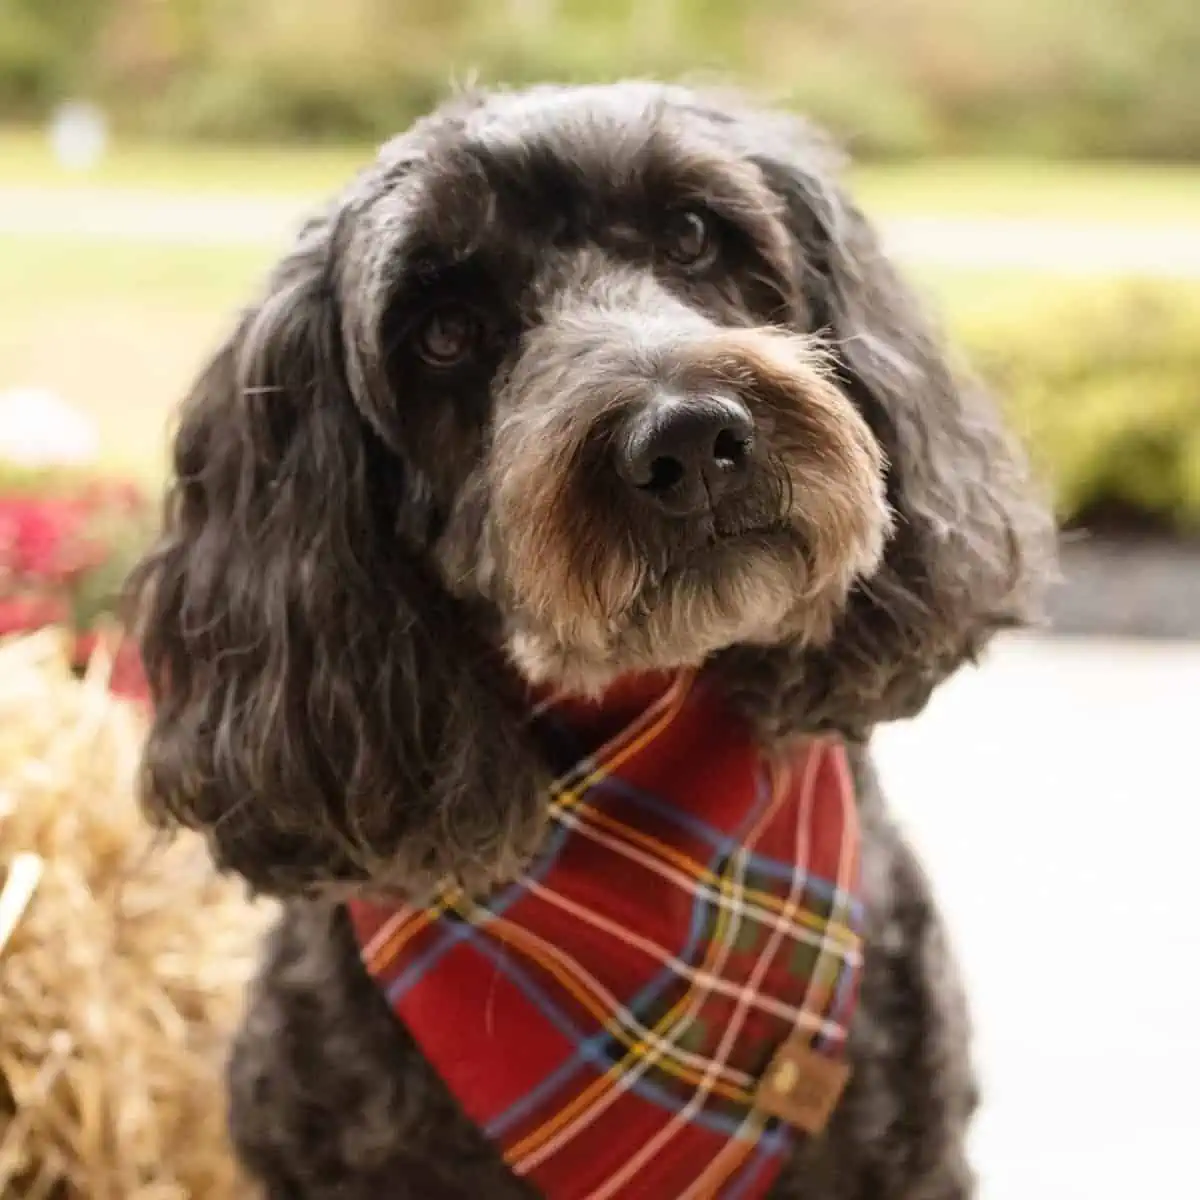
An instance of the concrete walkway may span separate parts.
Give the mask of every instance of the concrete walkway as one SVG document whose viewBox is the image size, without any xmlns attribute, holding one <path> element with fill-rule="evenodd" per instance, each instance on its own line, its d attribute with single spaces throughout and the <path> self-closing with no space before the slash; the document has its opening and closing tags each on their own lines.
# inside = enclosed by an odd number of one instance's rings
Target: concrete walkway
<svg viewBox="0 0 1200 1200">
<path fill-rule="evenodd" d="M 998 644 L 982 666 L 951 679 L 921 718 L 877 734 L 879 766 L 900 816 L 923 854 L 952 926 L 974 1001 L 986 1098 L 974 1148 L 985 1200 L 1192 1200 L 1200 1191 L 1195 1139 L 1200 1132 L 1200 771 L 1200 643 L 1148 643 L 1012 638 Z"/>
<path fill-rule="evenodd" d="M 886 220 L 880 223 L 889 248 L 902 260 L 931 265 L 986 269 L 1019 268 L 1092 276 L 1121 274 L 1200 279 L 1200 216 L 1195 224 L 1145 226 L 1044 220 L 930 217 Z M 285 241 L 313 202 L 311 197 L 254 197 L 218 192 L 190 195 L 91 186 L 45 187 L 0 185 L 0 234 L 27 236 L 60 236 L 198 245 L 278 245 Z"/>
</svg>

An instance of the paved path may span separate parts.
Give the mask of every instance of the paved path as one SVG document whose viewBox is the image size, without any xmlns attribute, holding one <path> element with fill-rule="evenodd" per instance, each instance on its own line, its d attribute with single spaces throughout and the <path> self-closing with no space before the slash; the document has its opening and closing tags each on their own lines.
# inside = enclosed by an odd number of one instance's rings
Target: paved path
<svg viewBox="0 0 1200 1200">
<path fill-rule="evenodd" d="M 1061 633 L 1113 636 L 1130 636 L 1200 640 L 1200 537 L 1178 538 L 1127 535 L 1115 536 L 1070 534 L 1064 538 L 1060 550 L 1063 581 L 1052 593 L 1049 611 L 1052 629 Z"/>
<path fill-rule="evenodd" d="M 200 245 L 270 245 L 284 242 L 314 202 L 311 197 L 266 197 L 221 193 L 181 194 L 90 186 L 66 187 L 0 186 L 0 233 L 30 236 L 73 236 L 111 241 L 127 240 Z"/>
<path fill-rule="evenodd" d="M 885 238 L 898 257 L 916 263 L 988 269 L 997 268 L 1045 269 L 1080 275 L 1138 274 L 1163 277 L 1200 278 L 1200 213 L 1196 223 L 1140 227 L 1112 224 L 1025 219 L 905 218 L 882 221 Z M 89 186 L 65 187 L 0 186 L 0 232 L 25 236 L 72 236 L 199 245 L 276 245 L 285 240 L 312 202 L 310 197 L 258 197 L 221 193 L 190 195 Z"/>
<path fill-rule="evenodd" d="M 1195 1143 L 1200 1124 L 1200 868 L 1200 644 L 1010 639 L 998 645 L 982 667 L 951 679 L 917 721 L 881 730 L 876 744 L 881 770 L 901 817 L 924 854 L 958 943 L 975 1004 L 986 1101 L 976 1132 L 975 1158 L 984 1180 L 982 1200 L 1194 1200 L 1200 1189 Z"/>
</svg>

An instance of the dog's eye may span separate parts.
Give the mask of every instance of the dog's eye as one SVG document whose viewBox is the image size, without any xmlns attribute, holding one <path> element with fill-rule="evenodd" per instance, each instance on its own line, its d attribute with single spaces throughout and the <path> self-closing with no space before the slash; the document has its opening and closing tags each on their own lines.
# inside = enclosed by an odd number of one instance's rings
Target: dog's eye
<svg viewBox="0 0 1200 1200">
<path fill-rule="evenodd" d="M 664 251 L 671 260 L 680 265 L 692 267 L 707 265 L 716 256 L 717 242 L 712 220 L 708 215 L 695 209 L 682 209 L 670 215 L 664 230 Z"/>
<path fill-rule="evenodd" d="M 432 366 L 442 368 L 454 366 L 470 355 L 478 341 L 480 326 L 477 317 L 467 308 L 457 305 L 446 305 L 431 313 L 418 330 L 416 336 L 416 348 L 422 359 Z"/>
</svg>

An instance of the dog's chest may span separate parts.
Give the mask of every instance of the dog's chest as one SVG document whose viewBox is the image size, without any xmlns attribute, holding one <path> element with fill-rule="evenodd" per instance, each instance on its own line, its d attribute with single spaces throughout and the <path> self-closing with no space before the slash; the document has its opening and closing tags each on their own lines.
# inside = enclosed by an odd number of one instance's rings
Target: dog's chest
<svg viewBox="0 0 1200 1200">
<path fill-rule="evenodd" d="M 798 1130 L 820 1128 L 845 1079 L 841 1056 L 861 963 L 858 825 L 844 749 L 828 739 L 806 743 L 785 763 L 768 763 L 707 685 L 689 676 L 675 680 L 594 752 L 576 756 L 551 789 L 552 836 L 520 880 L 480 903 L 447 886 L 429 907 L 386 909 L 358 902 L 350 909 L 366 967 L 465 1111 L 495 1143 L 509 1167 L 551 1199 L 766 1195 Z M 560 749 L 578 728 L 569 711 L 550 706 L 540 718 Z"/>
</svg>

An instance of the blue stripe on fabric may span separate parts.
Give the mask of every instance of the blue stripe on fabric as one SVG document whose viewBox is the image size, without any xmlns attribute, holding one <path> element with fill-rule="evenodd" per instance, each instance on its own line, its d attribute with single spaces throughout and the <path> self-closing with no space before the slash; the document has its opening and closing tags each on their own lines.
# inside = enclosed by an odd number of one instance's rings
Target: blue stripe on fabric
<svg viewBox="0 0 1200 1200">
<path fill-rule="evenodd" d="M 432 968 L 452 949 L 465 939 L 467 923 L 451 921 L 443 916 L 435 922 L 440 934 L 421 956 L 415 959 L 387 987 L 385 995 L 393 1007 L 417 984 L 425 973 Z M 503 913 L 526 893 L 525 880 L 532 879 L 540 883 L 551 866 L 556 862 L 568 840 L 576 831 L 565 824 L 555 824 L 546 842 L 523 877 L 500 891 L 485 905 L 480 906 L 489 916 Z M 542 718 L 543 723 L 553 726 L 553 733 L 574 750 L 579 750 L 579 740 L 574 733 L 557 722 Z M 565 778 L 586 756 L 581 750 L 558 778 Z M 591 788 L 575 791 L 568 787 L 567 791 L 582 796 Z"/>
<path fill-rule="evenodd" d="M 524 1118 L 548 1097 L 586 1061 L 592 1064 L 610 1035 L 601 1031 L 579 1043 L 575 1057 L 566 1061 L 534 1089 L 492 1120 L 487 1127 L 487 1132 L 493 1136 L 500 1136 L 514 1123 Z M 711 904 L 697 895 L 693 902 L 691 920 L 687 940 L 679 955 L 685 961 L 691 962 L 697 951 Z M 658 1000 L 667 986 L 678 980 L 679 976 L 669 968 L 664 968 L 657 977 L 647 983 L 626 1007 L 635 1013 Z M 741 832 L 743 836 L 758 818 L 771 797 L 761 774 L 758 779 L 758 792 L 751 812 L 747 814 Z M 719 853 L 708 864 L 709 870 L 715 872 L 721 860 Z M 680 1105 L 672 1099 L 668 1107 L 677 1112 Z M 735 1124 L 729 1129 L 720 1129 L 727 1134 L 735 1132 L 739 1125 Z M 606 1070 L 614 1064 L 605 1058 Z M 634 1083 L 633 1088 L 637 1092 L 640 1084 Z"/>
<path fill-rule="evenodd" d="M 742 848 L 733 837 L 721 833 L 713 827 L 683 810 L 633 786 L 615 775 L 598 781 L 588 790 L 611 792 L 679 825 L 717 849 L 720 855 L 728 857 Z M 750 852 L 747 863 L 755 872 L 777 880 L 791 882 L 797 872 L 797 864 L 791 864 Z M 804 886 L 826 901 L 832 901 L 838 893 L 836 883 L 814 875 L 805 875 Z M 852 919 L 859 920 L 863 914 L 862 901 L 854 896 L 844 897 Z"/>
<path fill-rule="evenodd" d="M 602 1051 L 611 1036 L 602 1030 L 586 1038 L 533 980 L 483 933 L 487 919 L 479 925 L 438 918 L 442 936 L 394 980 L 385 993 L 393 1006 L 450 950 L 465 940 L 501 969 L 563 1035 L 576 1044 L 576 1052 L 533 1090 L 488 1124 L 485 1131 L 495 1139 L 529 1113 L 585 1064 L 606 1073 L 614 1064 Z M 605 776 L 578 793 L 609 790 L 687 828 L 715 850 L 708 869 L 715 874 L 722 859 L 745 849 L 740 842 L 771 797 L 763 774 L 758 775 L 756 801 L 735 836 L 726 835 L 680 809 L 613 776 Z M 559 857 L 569 838 L 578 831 L 558 824 L 525 876 L 540 882 Z M 679 977 L 669 967 L 649 981 L 628 1006 L 634 1013 L 657 1000 Z M 696 895 L 687 940 L 679 956 L 689 961 L 696 953 L 711 903 Z M 642 1076 L 627 1090 L 673 1113 L 681 1110 L 677 1097 Z M 736 1135 L 743 1121 L 704 1110 L 694 1116 L 695 1124 L 726 1136 Z M 755 1154 L 761 1162 L 747 1178 L 752 1179 L 768 1156 L 781 1152 L 788 1143 L 788 1132 L 781 1127 L 766 1131 Z M 791 880 L 797 868 L 747 852 L 747 868 L 774 878 Z M 482 910 L 486 916 L 502 914 L 527 892 L 520 880 L 499 892 Z M 822 879 L 810 879 L 814 892 L 831 896 L 836 889 Z M 856 897 L 851 899 L 851 913 L 861 915 L 861 904 Z"/>
<path fill-rule="evenodd" d="M 765 1131 L 753 1154 L 738 1173 L 737 1177 L 723 1193 L 723 1200 L 738 1200 L 749 1192 L 769 1160 L 787 1150 L 791 1141 L 790 1132 L 781 1124 L 776 1124 Z"/>
<path fill-rule="evenodd" d="M 734 838 L 721 832 L 677 805 L 666 802 L 661 797 L 638 788 L 614 773 L 605 775 L 584 790 L 612 793 L 678 825 L 715 848 L 722 855 L 727 857 L 743 849 Z M 791 883 L 796 873 L 797 864 L 749 853 L 748 863 L 752 870 L 773 879 Z M 587 756 L 586 748 L 578 736 L 552 714 L 544 714 L 540 719 L 548 727 L 550 732 L 576 755 L 576 762 Z M 814 875 L 805 876 L 805 887 L 826 901 L 832 901 L 838 893 L 836 883 Z M 855 894 L 844 898 L 852 920 L 861 920 L 864 914 L 863 902 Z"/>
<path fill-rule="evenodd" d="M 829 1020 L 845 1028 L 844 1015 L 849 1002 L 851 990 L 857 974 L 848 962 L 843 961 L 829 1014 Z M 831 1039 L 822 1034 L 818 1034 L 813 1043 L 819 1048 L 827 1047 Z"/>
<path fill-rule="evenodd" d="M 488 1137 L 499 1138 L 520 1116 L 534 1110 L 538 1100 L 544 1099 L 555 1090 L 547 1084 L 559 1085 L 584 1066 L 593 1067 L 604 1075 L 615 1065 L 600 1049 L 609 1036 L 603 1033 L 585 1038 L 582 1033 L 548 998 L 540 987 L 530 979 L 524 970 L 501 953 L 491 941 L 473 929 L 472 943 L 477 950 L 492 961 L 539 1009 L 561 1034 L 575 1042 L 576 1053 L 536 1088 L 483 1128 Z M 672 1113 L 678 1113 L 683 1107 L 678 1098 L 662 1087 L 650 1081 L 648 1075 L 642 1075 L 624 1089 Z M 744 1124 L 744 1116 L 730 1116 L 701 1109 L 690 1119 L 693 1124 L 726 1136 L 734 1136 Z"/>
<path fill-rule="evenodd" d="M 442 934 L 426 951 L 412 962 L 387 988 L 385 994 L 393 1006 L 449 951 L 464 940 L 473 927 L 469 921 L 452 921 L 444 916 L 435 919 L 435 924 Z M 524 878 L 540 882 L 556 860 L 573 831 L 558 825 L 550 835 L 544 850 L 526 872 Z M 525 894 L 525 885 L 519 881 L 501 890 L 486 906 L 479 907 L 490 916 L 502 914 Z"/>
</svg>

